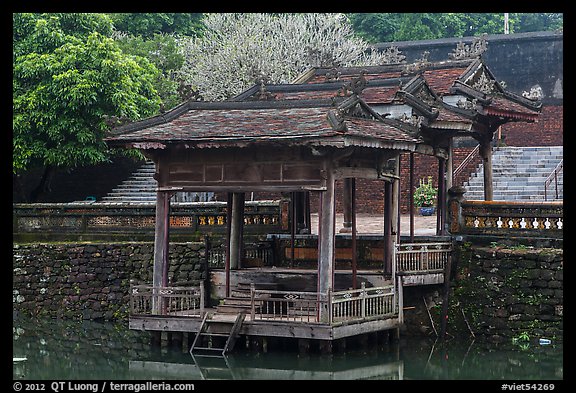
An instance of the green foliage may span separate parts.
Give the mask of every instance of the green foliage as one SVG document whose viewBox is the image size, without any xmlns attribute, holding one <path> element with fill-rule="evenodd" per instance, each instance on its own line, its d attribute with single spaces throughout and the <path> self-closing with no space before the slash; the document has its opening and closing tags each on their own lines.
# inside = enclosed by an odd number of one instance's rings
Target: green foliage
<svg viewBox="0 0 576 393">
<path fill-rule="evenodd" d="M 372 43 L 385 42 L 419 40 L 458 37 L 474 36 L 482 34 L 502 34 L 504 30 L 504 13 L 352 13 L 347 15 L 357 35 Z M 563 13 L 509 13 L 509 29 L 511 33 L 558 30 L 563 28 Z"/>
<path fill-rule="evenodd" d="M 146 58 L 156 66 L 160 72 L 156 76 L 153 83 L 162 101 L 162 110 L 167 110 L 177 105 L 186 100 L 186 97 L 179 95 L 180 80 L 176 77 L 176 71 L 182 67 L 184 62 L 184 57 L 178 50 L 176 39 L 173 35 L 165 34 L 156 34 L 152 37 L 146 39 L 140 36 L 125 34 L 115 34 L 115 40 L 124 53 L 145 58 Z"/>
<path fill-rule="evenodd" d="M 115 13 L 109 15 L 113 22 L 116 29 L 136 36 L 140 36 L 146 39 L 151 39 L 156 35 L 161 33 L 170 34 L 177 34 L 191 36 L 196 36 L 201 34 L 203 27 L 201 13 Z"/>
<path fill-rule="evenodd" d="M 419 185 L 416 189 L 414 193 L 414 202 L 416 206 L 421 207 L 427 207 L 434 206 L 437 198 L 437 188 L 433 186 L 432 177 L 428 176 L 427 180 L 421 179 Z"/>
<path fill-rule="evenodd" d="M 13 169 L 15 173 L 38 166 L 69 167 L 99 163 L 107 160 L 111 152 L 102 141 L 109 126 L 105 122 L 106 115 L 133 119 L 137 119 L 157 113 L 160 101 L 152 83 L 158 72 L 157 68 L 145 58 L 125 55 L 112 39 L 103 34 L 111 32 L 111 20 L 104 15 L 84 14 L 13 14 Z"/>
</svg>

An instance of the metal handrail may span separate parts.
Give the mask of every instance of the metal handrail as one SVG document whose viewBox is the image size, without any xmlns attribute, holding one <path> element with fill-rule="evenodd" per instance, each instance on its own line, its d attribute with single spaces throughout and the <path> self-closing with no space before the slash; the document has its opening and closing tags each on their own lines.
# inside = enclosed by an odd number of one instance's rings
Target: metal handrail
<svg viewBox="0 0 576 393">
<path fill-rule="evenodd" d="M 460 164 L 454 171 L 453 174 L 453 178 L 456 178 L 463 170 L 475 156 L 478 153 L 480 145 L 478 144 L 465 158 Z"/>
<path fill-rule="evenodd" d="M 555 187 L 555 199 L 559 199 L 558 188 L 558 183 L 557 181 L 558 173 L 563 170 L 563 159 L 560 160 L 560 161 L 544 182 L 544 191 L 545 201 L 547 201 L 547 195 L 548 185 L 552 183 L 552 179 L 554 179 Z"/>
</svg>

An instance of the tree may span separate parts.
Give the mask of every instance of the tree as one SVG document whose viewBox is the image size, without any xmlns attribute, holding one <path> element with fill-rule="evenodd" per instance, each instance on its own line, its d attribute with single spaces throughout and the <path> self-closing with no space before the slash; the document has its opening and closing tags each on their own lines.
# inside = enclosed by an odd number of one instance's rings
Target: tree
<svg viewBox="0 0 576 393">
<path fill-rule="evenodd" d="M 201 37 L 182 37 L 178 41 L 186 61 L 179 73 L 188 86 L 206 100 L 223 100 L 238 94 L 258 81 L 277 83 L 288 83 L 309 67 L 316 66 L 328 67 L 384 63 L 386 54 L 368 51 L 369 46 L 367 42 L 355 36 L 350 24 L 343 14 L 251 14 L 207 14 L 204 19 L 205 29 Z"/>
<path fill-rule="evenodd" d="M 29 169 L 40 167 L 44 169 L 44 175 L 29 199 L 33 202 L 44 192 L 55 169 L 95 164 L 109 160 L 112 153 L 102 140 L 109 126 L 106 119 L 112 116 L 129 119 L 137 119 L 157 113 L 160 101 L 152 83 L 159 70 L 147 60 L 140 57 L 125 55 L 111 38 L 105 36 L 112 32 L 110 19 L 104 15 L 86 14 L 13 14 L 13 174 L 19 174 Z"/>
<path fill-rule="evenodd" d="M 124 53 L 136 56 L 145 57 L 158 68 L 159 71 L 153 81 L 154 86 L 158 93 L 161 99 L 161 111 L 167 110 L 179 104 L 187 98 L 181 88 L 182 82 L 176 73 L 182 66 L 184 62 L 184 58 L 179 51 L 175 36 L 171 34 L 160 33 L 154 34 L 151 38 L 146 39 L 141 36 L 133 35 L 121 32 L 114 32 L 113 37 Z"/>
<path fill-rule="evenodd" d="M 109 15 L 116 29 L 130 34 L 134 36 L 139 36 L 145 39 L 150 39 L 159 34 L 173 34 L 191 36 L 195 36 L 201 34 L 203 27 L 201 13 L 114 13 Z"/>
<path fill-rule="evenodd" d="M 357 35 L 372 43 L 431 39 L 473 36 L 484 34 L 503 34 L 504 13 L 373 13 L 369 14 L 363 13 L 352 13 L 347 15 Z M 559 13 L 509 13 L 509 24 L 511 33 L 558 30 L 562 28 L 563 14 Z"/>
</svg>

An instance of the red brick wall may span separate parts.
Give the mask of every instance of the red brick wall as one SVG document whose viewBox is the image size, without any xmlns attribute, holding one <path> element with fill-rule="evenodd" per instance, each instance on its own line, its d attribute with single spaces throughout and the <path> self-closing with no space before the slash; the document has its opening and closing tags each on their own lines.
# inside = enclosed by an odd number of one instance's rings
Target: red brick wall
<svg viewBox="0 0 576 393">
<path fill-rule="evenodd" d="M 538 119 L 535 123 L 516 122 L 507 124 L 502 127 L 502 135 L 505 136 L 505 144 L 509 146 L 559 146 L 563 145 L 563 106 L 550 106 L 543 107 Z"/>
<path fill-rule="evenodd" d="M 509 146 L 558 146 L 563 144 L 563 106 L 544 106 L 537 122 L 533 123 L 520 122 L 508 123 L 502 127 L 502 134 L 505 138 L 504 143 Z M 357 179 L 356 184 L 357 213 L 383 214 L 384 188 L 382 181 Z M 419 180 L 432 176 L 434 186 L 438 186 L 438 158 L 414 153 L 414 187 L 418 186 Z M 409 213 L 409 154 L 402 154 L 401 163 L 401 213 Z M 477 168 L 482 161 L 477 153 L 474 158 L 454 180 L 454 185 L 462 185 Z M 455 170 L 473 149 L 472 147 L 453 149 L 453 169 Z M 342 212 L 342 182 L 338 181 L 336 189 L 337 195 L 337 212 Z M 311 203 L 311 210 L 316 213 L 318 206 L 317 197 L 312 194 Z"/>
</svg>

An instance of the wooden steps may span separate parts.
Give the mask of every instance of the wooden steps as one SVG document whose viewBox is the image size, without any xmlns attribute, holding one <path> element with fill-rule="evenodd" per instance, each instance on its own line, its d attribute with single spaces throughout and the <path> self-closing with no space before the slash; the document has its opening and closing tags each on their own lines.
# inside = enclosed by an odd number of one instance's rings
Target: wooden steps
<svg viewBox="0 0 576 393">
<path fill-rule="evenodd" d="M 235 320 L 213 318 L 207 312 L 203 318 L 202 322 L 190 349 L 191 354 L 197 356 L 219 357 L 224 355 L 228 352 L 233 350 L 240 329 L 245 317 L 246 313 L 237 313 Z"/>
</svg>

